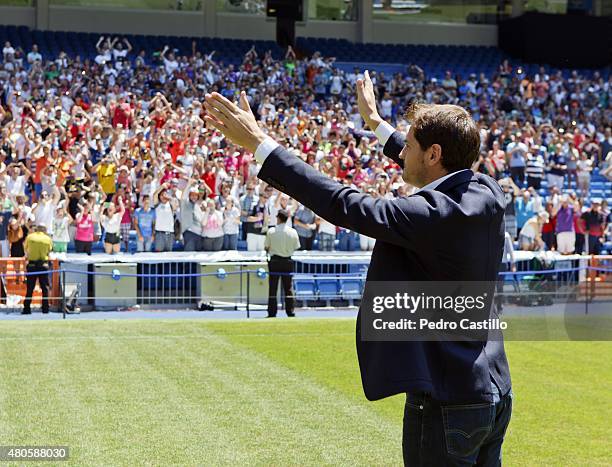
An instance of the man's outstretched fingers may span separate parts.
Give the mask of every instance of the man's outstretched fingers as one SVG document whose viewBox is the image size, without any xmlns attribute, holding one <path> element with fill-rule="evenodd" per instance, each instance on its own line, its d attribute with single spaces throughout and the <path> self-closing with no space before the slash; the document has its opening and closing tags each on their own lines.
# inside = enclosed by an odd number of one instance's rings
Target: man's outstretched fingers
<svg viewBox="0 0 612 467">
<path fill-rule="evenodd" d="M 226 106 L 223 102 L 216 97 L 221 95 L 214 93 L 212 94 L 207 94 L 205 98 L 205 106 L 208 108 L 214 109 L 222 115 L 227 119 L 233 113 L 231 109 Z"/>
<path fill-rule="evenodd" d="M 215 101 L 216 106 L 225 113 L 230 114 L 236 113 L 237 107 L 234 103 L 229 100 L 222 95 L 216 92 L 212 92 L 212 97 Z"/>
<path fill-rule="evenodd" d="M 205 107 L 208 113 L 212 115 L 218 120 L 224 123 L 228 123 L 231 117 L 221 110 L 207 102 L 205 102 Z"/>
<path fill-rule="evenodd" d="M 221 131 L 223 131 L 224 128 L 225 130 L 225 127 L 222 122 L 220 122 L 209 115 L 205 115 L 204 118 L 205 121 L 210 123 L 211 124 L 216 128 Z"/>
<path fill-rule="evenodd" d="M 209 106 L 205 105 L 205 108 L 207 112 L 207 116 L 212 116 L 210 117 L 217 121 L 224 124 L 227 123 L 228 119 L 225 115 L 220 112 L 216 108 Z"/>
<path fill-rule="evenodd" d="M 242 110 L 243 110 L 250 113 L 252 112 L 250 106 L 249 102 L 246 95 L 245 91 L 242 91 L 240 95 L 240 102 Z"/>
</svg>

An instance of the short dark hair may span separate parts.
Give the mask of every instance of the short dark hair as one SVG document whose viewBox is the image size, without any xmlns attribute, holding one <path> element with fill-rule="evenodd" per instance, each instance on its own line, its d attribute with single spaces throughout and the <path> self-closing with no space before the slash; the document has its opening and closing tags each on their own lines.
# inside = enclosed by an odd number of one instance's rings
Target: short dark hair
<svg viewBox="0 0 612 467">
<path fill-rule="evenodd" d="M 285 223 L 288 219 L 288 213 L 286 210 L 282 209 L 280 209 L 277 213 L 277 218 L 278 222 L 283 223 Z"/>
<path fill-rule="evenodd" d="M 480 146 L 480 135 L 477 125 L 466 110 L 456 105 L 441 105 L 418 103 L 413 103 L 408 110 L 406 116 L 411 123 L 415 138 L 424 152 L 434 144 L 440 145 L 442 149 L 442 165 L 449 173 L 459 170 L 469 168 L 478 158 Z"/>
</svg>

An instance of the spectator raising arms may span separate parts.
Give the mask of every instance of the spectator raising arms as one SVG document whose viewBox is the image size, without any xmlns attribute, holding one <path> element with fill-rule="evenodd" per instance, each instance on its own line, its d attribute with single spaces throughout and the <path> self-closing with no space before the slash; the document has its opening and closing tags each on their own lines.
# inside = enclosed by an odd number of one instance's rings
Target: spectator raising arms
<svg viewBox="0 0 612 467">
<path fill-rule="evenodd" d="M 154 236 L 153 232 L 155 221 L 155 211 L 151 209 L 151 201 L 149 195 L 142 195 L 141 201 L 142 205 L 135 210 L 134 223 L 137 236 L 137 252 L 150 252 Z"/>
<path fill-rule="evenodd" d="M 102 226 L 105 232 L 104 245 L 104 249 L 107 254 L 116 253 L 120 252 L 120 235 L 121 221 L 125 211 L 125 207 L 123 203 L 122 198 L 118 198 L 118 210 L 113 202 L 109 202 L 103 210 L 101 216 L 101 220 Z"/>
<path fill-rule="evenodd" d="M 246 89 L 246 98 L 265 132 L 304 159 L 311 166 L 345 185 L 385 199 L 409 196 L 415 189 L 401 181 L 401 166 L 382 156 L 383 148 L 373 132 L 366 131 L 352 91 L 362 72 L 357 68 L 345 72 L 319 51 L 301 58 L 289 47 L 282 60 L 274 60 L 272 52 L 251 47 L 237 64 L 224 63 L 206 40 L 192 42 L 186 50 L 168 44 L 153 54 L 135 50 L 125 37 L 101 36 L 91 51 L 94 60 L 85 60 L 60 51 L 54 56 L 43 56 L 36 43 L 26 52 L 10 42 L 3 43 L 0 67 L 0 250 L 7 257 L 33 223 L 44 224 L 57 252 L 72 251 L 89 254 L 104 230 L 106 252 L 130 251 L 130 232 L 135 229 L 137 251 L 169 252 L 178 247 L 190 251 L 246 248 L 263 252 L 266 230 L 276 225 L 278 210 L 287 211 L 286 226 L 296 226 L 302 249 L 340 249 L 344 250 L 371 249 L 373 241 L 320 219 L 255 177 L 261 167 L 253 155 L 232 143 L 205 121 L 204 94 L 214 90 L 235 101 L 238 89 Z M 372 73 L 382 115 L 401 132 L 408 128 L 403 111 L 412 100 L 458 105 L 469 109 L 479 128 L 481 156 L 473 168 L 499 180 L 506 197 L 505 226 L 513 242 L 527 225 L 523 238 L 536 238 L 534 215 L 545 207 L 552 220 L 543 226 L 544 247 L 570 253 L 575 234 L 575 250 L 602 251 L 608 216 L 599 217 L 593 197 L 612 197 L 609 182 L 612 178 L 612 78 L 595 69 L 585 73 L 542 68 L 531 76 L 506 60 L 494 73 L 462 76 L 449 69 L 441 76 L 428 75 L 418 64 L 408 64 L 404 73 Z M 564 195 L 570 196 L 566 209 Z M 590 206 L 585 214 L 580 206 Z"/>
</svg>

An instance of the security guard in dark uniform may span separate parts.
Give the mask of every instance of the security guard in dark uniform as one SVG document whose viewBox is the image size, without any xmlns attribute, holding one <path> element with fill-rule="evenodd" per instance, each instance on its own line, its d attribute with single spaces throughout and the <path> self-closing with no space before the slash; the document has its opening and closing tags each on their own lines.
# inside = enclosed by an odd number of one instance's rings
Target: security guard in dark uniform
<svg viewBox="0 0 612 467">
<path fill-rule="evenodd" d="M 291 274 L 293 271 L 293 262 L 291 259 L 292 254 L 300 247 L 299 237 L 296 230 L 286 224 L 288 218 L 288 214 L 286 210 L 282 209 L 277 212 L 277 225 L 269 229 L 266 235 L 264 246 L 270 256 L 269 263 L 269 286 L 268 317 L 275 317 L 277 312 L 277 289 L 280 276 L 285 296 L 285 309 L 288 316 L 294 317 L 294 303 Z"/>
<path fill-rule="evenodd" d="M 27 259 L 27 266 L 26 270 L 29 274 L 27 277 L 27 289 L 22 314 L 31 314 L 31 304 L 32 296 L 37 279 L 42 292 L 42 313 L 49 313 L 48 295 L 49 279 L 48 280 L 49 264 L 49 254 L 52 250 L 53 244 L 51 239 L 46 232 L 46 226 L 42 225 L 37 225 L 33 232 L 28 235 L 24 243 L 24 247 Z"/>
</svg>

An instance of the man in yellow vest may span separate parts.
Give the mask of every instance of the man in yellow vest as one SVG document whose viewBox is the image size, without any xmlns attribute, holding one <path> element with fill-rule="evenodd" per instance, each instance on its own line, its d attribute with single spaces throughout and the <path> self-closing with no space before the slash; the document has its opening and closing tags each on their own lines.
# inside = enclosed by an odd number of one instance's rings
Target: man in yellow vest
<svg viewBox="0 0 612 467">
<path fill-rule="evenodd" d="M 48 279 L 49 263 L 49 252 L 52 251 L 53 244 L 51 238 L 47 234 L 45 225 L 38 225 L 26 238 L 24 245 L 25 252 L 27 259 L 27 289 L 22 314 L 31 314 L 31 304 L 32 296 L 37 279 L 42 292 L 42 313 L 49 313 L 48 295 L 49 277 Z"/>
</svg>

